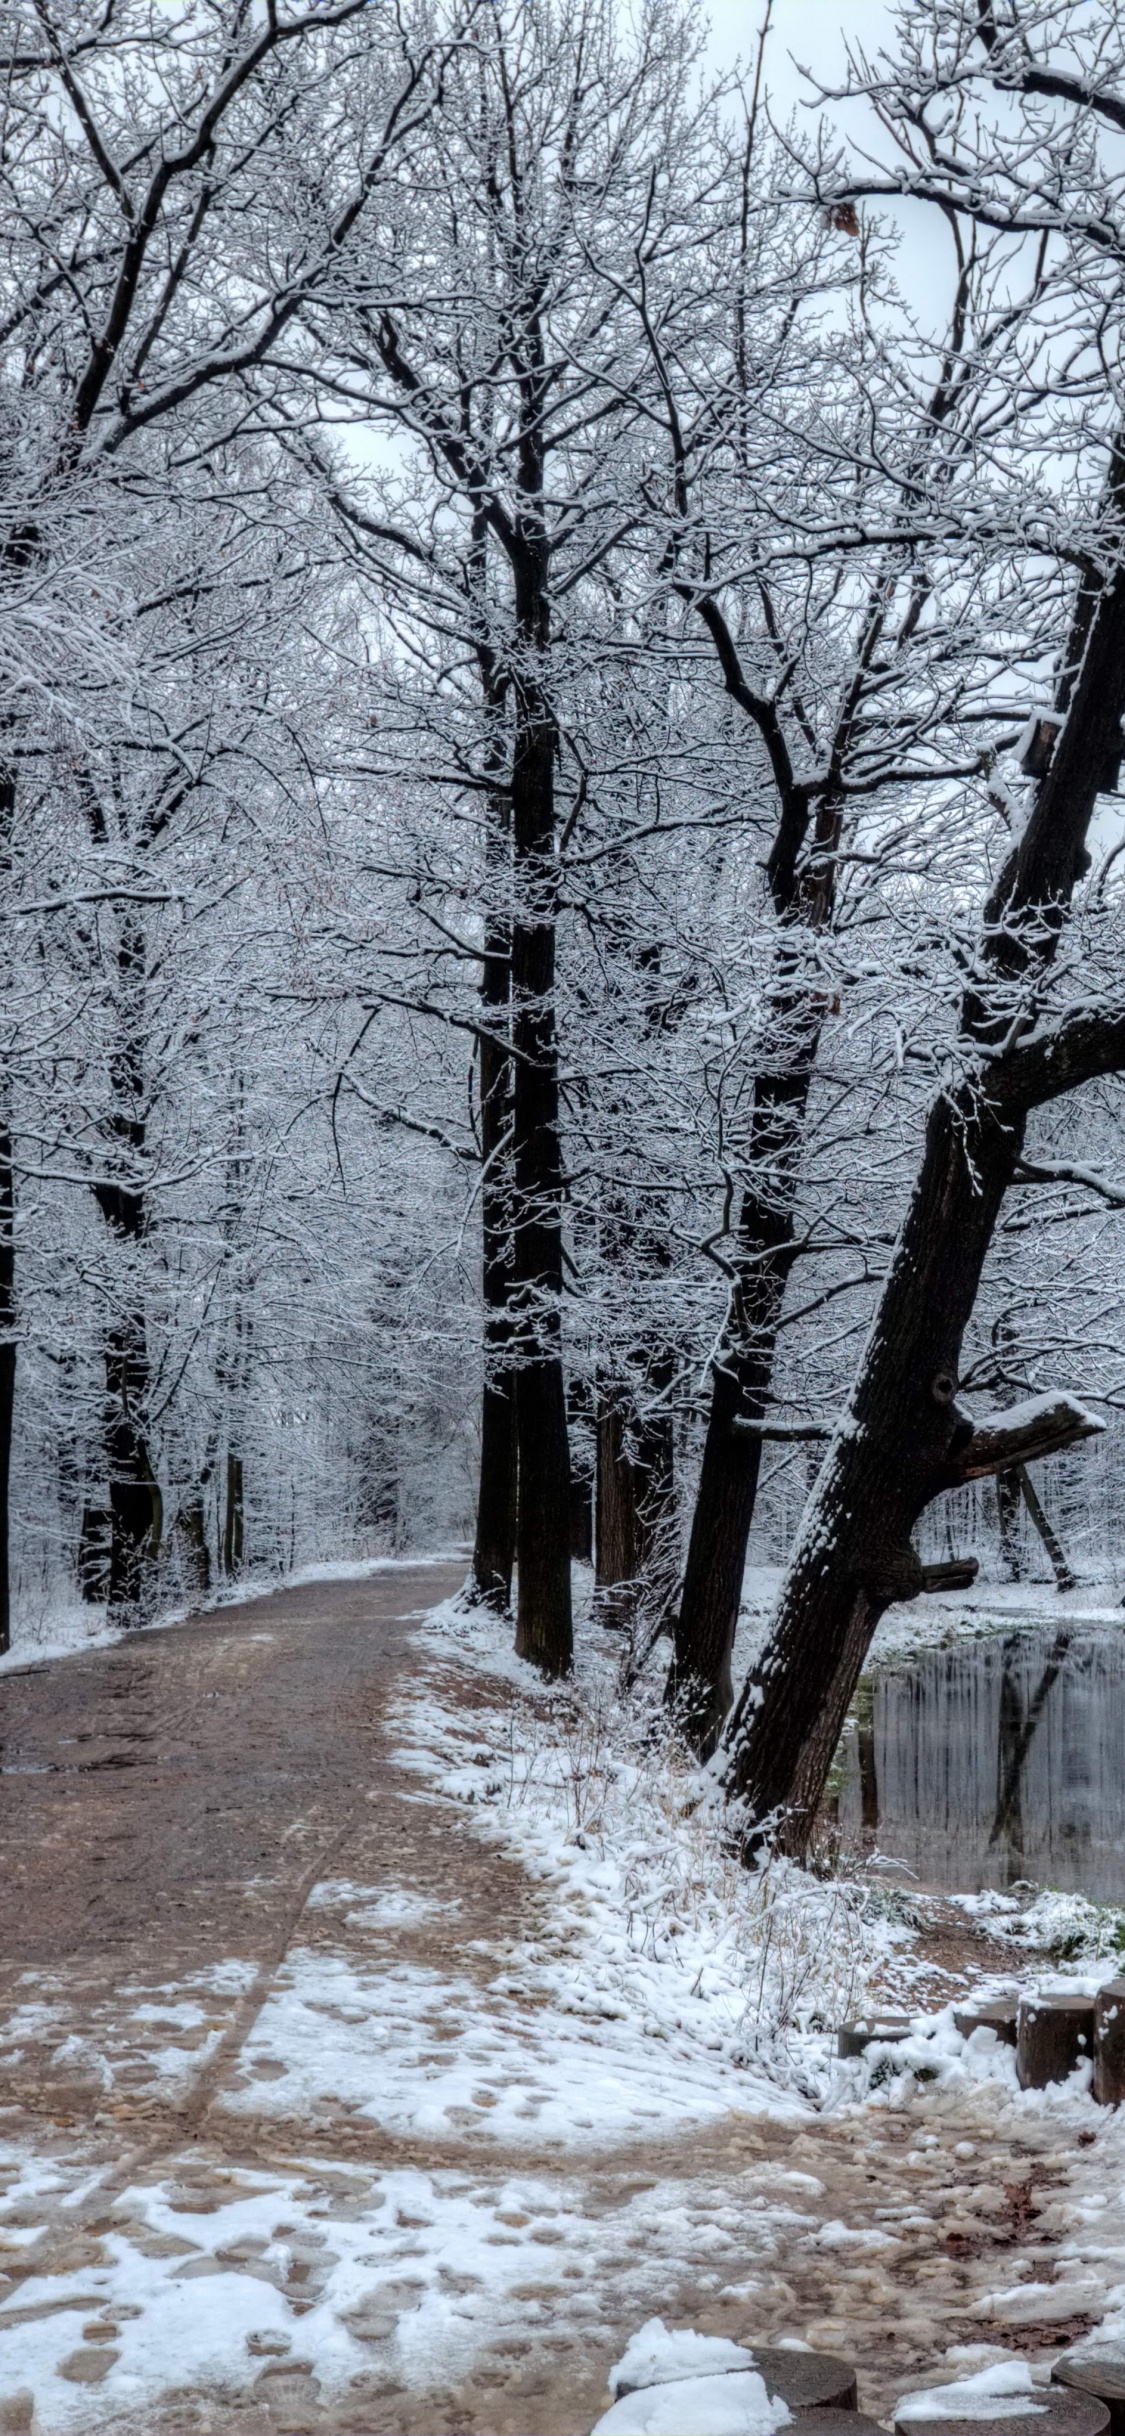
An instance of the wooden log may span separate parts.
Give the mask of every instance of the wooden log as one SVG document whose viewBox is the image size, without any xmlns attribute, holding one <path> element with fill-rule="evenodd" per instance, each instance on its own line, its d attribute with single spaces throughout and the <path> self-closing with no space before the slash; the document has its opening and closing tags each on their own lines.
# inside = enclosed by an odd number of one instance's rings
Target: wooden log
<svg viewBox="0 0 1125 2436">
<path fill-rule="evenodd" d="M 1101 2104 L 1119 2105 L 1125 2098 L 1125 1979 L 1119 1978 L 1107 1983 L 1099 1990 L 1095 2000 L 1093 2096 Z"/>
<path fill-rule="evenodd" d="M 978 2003 L 954 2012 L 954 2023 L 960 2034 L 968 2039 L 976 2029 L 983 2027 L 993 2030 L 1002 2043 L 1016 2046 L 1018 2000 L 1013 1997 Z"/>
<path fill-rule="evenodd" d="M 910 2035 L 911 2023 L 906 2017 L 872 2016 L 841 2025 L 837 2034 L 837 2049 L 839 2058 L 853 2058 L 861 2055 L 874 2043 L 898 2044 Z"/>
<path fill-rule="evenodd" d="M 921 2415 L 916 2406 L 922 2397 L 903 2397 L 894 2421 L 895 2436 L 1109 2436 L 1110 2422 L 1108 2406 L 1092 2394 L 1043 2385 L 1027 2396 L 1028 2409 L 1000 2414 L 991 2408 L 987 2394 L 979 2396 L 979 2413 L 970 2414 L 960 2400 L 957 2409 L 944 2416 L 935 2408 L 933 2415 Z M 936 2406 L 940 2389 L 933 2390 L 932 2399 Z M 913 2406 L 904 2412 L 905 2402 Z"/>
<path fill-rule="evenodd" d="M 1095 2010 L 1094 1999 L 1068 1995 L 1039 1995 L 1020 1999 L 1017 2018 L 1017 2072 L 1021 2088 L 1039 2088 L 1067 2079 L 1083 2057 L 1093 2055 Z"/>
<path fill-rule="evenodd" d="M 731 2367 L 689 2372 L 695 2377 L 737 2375 L 753 2368 L 763 2377 L 770 2393 L 780 2396 L 790 2410 L 830 2409 L 855 2414 L 857 2399 L 857 2379 L 854 2365 L 839 2356 L 810 2350 L 745 2343 L 745 2362 Z M 616 2389 L 620 2397 L 641 2390 L 653 2390 L 658 2381 L 643 2373 L 632 2379 L 621 2378 Z"/>
<path fill-rule="evenodd" d="M 1105 2404 L 1108 2411 L 1111 2436 L 1125 2436 L 1125 2343 L 1099 2342 L 1082 2345 L 1062 2354 L 1052 2365 L 1052 2379 L 1064 2387 L 1094 2396 Z"/>
<path fill-rule="evenodd" d="M 853 2364 L 836 2355 L 753 2344 L 753 2363 L 764 2379 L 771 2395 L 779 2395 L 792 2412 L 825 2411 L 835 2415 L 846 2411 L 853 2436 L 856 2425 L 857 2377 Z M 821 2426 L 819 2415 L 814 2424 Z"/>
</svg>

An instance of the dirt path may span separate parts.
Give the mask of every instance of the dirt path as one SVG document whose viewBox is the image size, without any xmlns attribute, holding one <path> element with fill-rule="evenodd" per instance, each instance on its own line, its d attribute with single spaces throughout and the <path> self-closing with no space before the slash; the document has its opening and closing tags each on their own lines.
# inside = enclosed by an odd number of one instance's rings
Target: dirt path
<svg viewBox="0 0 1125 2436">
<path fill-rule="evenodd" d="M 1116 2170 L 1120 2140 L 1112 2123 L 1046 2116 L 1016 2112 L 995 2089 L 792 2127 L 739 2114 L 613 2145 L 568 2127 L 568 2057 L 544 2043 L 511 1962 L 551 1933 L 547 1903 L 520 1868 L 394 1761 L 393 1700 L 416 1656 L 409 1617 L 453 1589 L 460 1570 L 431 1566 L 291 1591 L 4 1679 L 0 1808 L 8 1866 L 0 1890 L 0 2169 L 0 2432 L 308 2432 L 560 2436 L 589 2427 L 603 2402 L 606 2366 L 648 2314 L 753 2341 L 784 2335 L 856 2354 L 862 2395 L 876 2411 L 951 2345 L 1001 2341 L 1041 2354 L 1100 2313 L 1111 2269 L 1083 2262 L 1090 2171 Z M 1023 2320 L 998 2322 L 987 2296 L 1019 2282 L 1029 2294 Z M 584 2088 L 603 2071 L 595 2030 L 582 2031 Z M 1099 2216 L 1093 2257 L 1112 2260 L 1113 2213 Z"/>
</svg>

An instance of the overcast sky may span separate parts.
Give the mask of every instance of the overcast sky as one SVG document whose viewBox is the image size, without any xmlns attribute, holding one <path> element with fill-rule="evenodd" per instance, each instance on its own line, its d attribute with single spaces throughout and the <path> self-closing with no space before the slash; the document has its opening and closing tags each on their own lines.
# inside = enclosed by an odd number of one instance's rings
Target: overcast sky
<svg viewBox="0 0 1125 2436">
<path fill-rule="evenodd" d="M 775 112 L 784 118 L 803 95 L 798 65 L 809 65 L 828 83 L 843 73 L 845 21 L 850 39 L 873 51 L 892 25 L 888 0 L 774 0 L 773 20 L 766 53 L 765 77 L 772 94 Z M 740 56 L 749 61 L 755 55 L 764 0 L 712 0 L 707 12 L 711 22 L 713 55 L 718 66 L 729 67 Z"/>
<path fill-rule="evenodd" d="M 808 67 L 823 85 L 841 84 L 845 78 L 845 38 L 873 59 L 881 46 L 893 50 L 895 39 L 893 0 L 773 0 L 772 21 L 765 54 L 763 81 L 776 122 L 809 121 L 814 99 L 800 70 Z M 921 205 L 893 208 L 903 237 L 896 270 L 900 286 L 923 325 L 942 328 L 952 290 L 953 264 L 948 234 L 938 215 Z M 712 31 L 710 56 L 715 67 L 725 71 L 741 60 L 752 72 L 766 0 L 703 0 Z M 842 133 L 864 141 L 863 105 L 840 106 L 837 121 Z M 881 218 L 892 216 L 890 206 L 879 206 Z"/>
</svg>

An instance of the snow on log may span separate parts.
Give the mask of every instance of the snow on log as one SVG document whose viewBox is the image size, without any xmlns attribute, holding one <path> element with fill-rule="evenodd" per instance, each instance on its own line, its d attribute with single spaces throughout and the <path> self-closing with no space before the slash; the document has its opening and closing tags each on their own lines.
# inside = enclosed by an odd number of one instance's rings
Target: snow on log
<svg viewBox="0 0 1125 2436">
<path fill-rule="evenodd" d="M 957 1470 L 964 1481 L 987 1476 L 1057 1453 L 1084 1438 L 1102 1433 L 1105 1423 L 1067 1393 L 1048 1392 L 974 1422 L 972 1436 L 957 1458 Z"/>
</svg>

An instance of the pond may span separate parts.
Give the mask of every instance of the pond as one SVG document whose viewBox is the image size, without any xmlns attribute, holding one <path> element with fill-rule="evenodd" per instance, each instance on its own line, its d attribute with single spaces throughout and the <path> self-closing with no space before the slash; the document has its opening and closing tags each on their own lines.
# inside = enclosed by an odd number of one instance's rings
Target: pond
<svg viewBox="0 0 1125 2436">
<path fill-rule="evenodd" d="M 982 1637 L 889 1665 L 864 1680 L 838 1757 L 834 1809 L 844 1839 L 903 1861 L 924 1885 L 969 1891 L 1026 1881 L 1084 1893 L 1096 1901 L 1125 1902 L 1125 1627 L 1061 1625 Z"/>
</svg>

